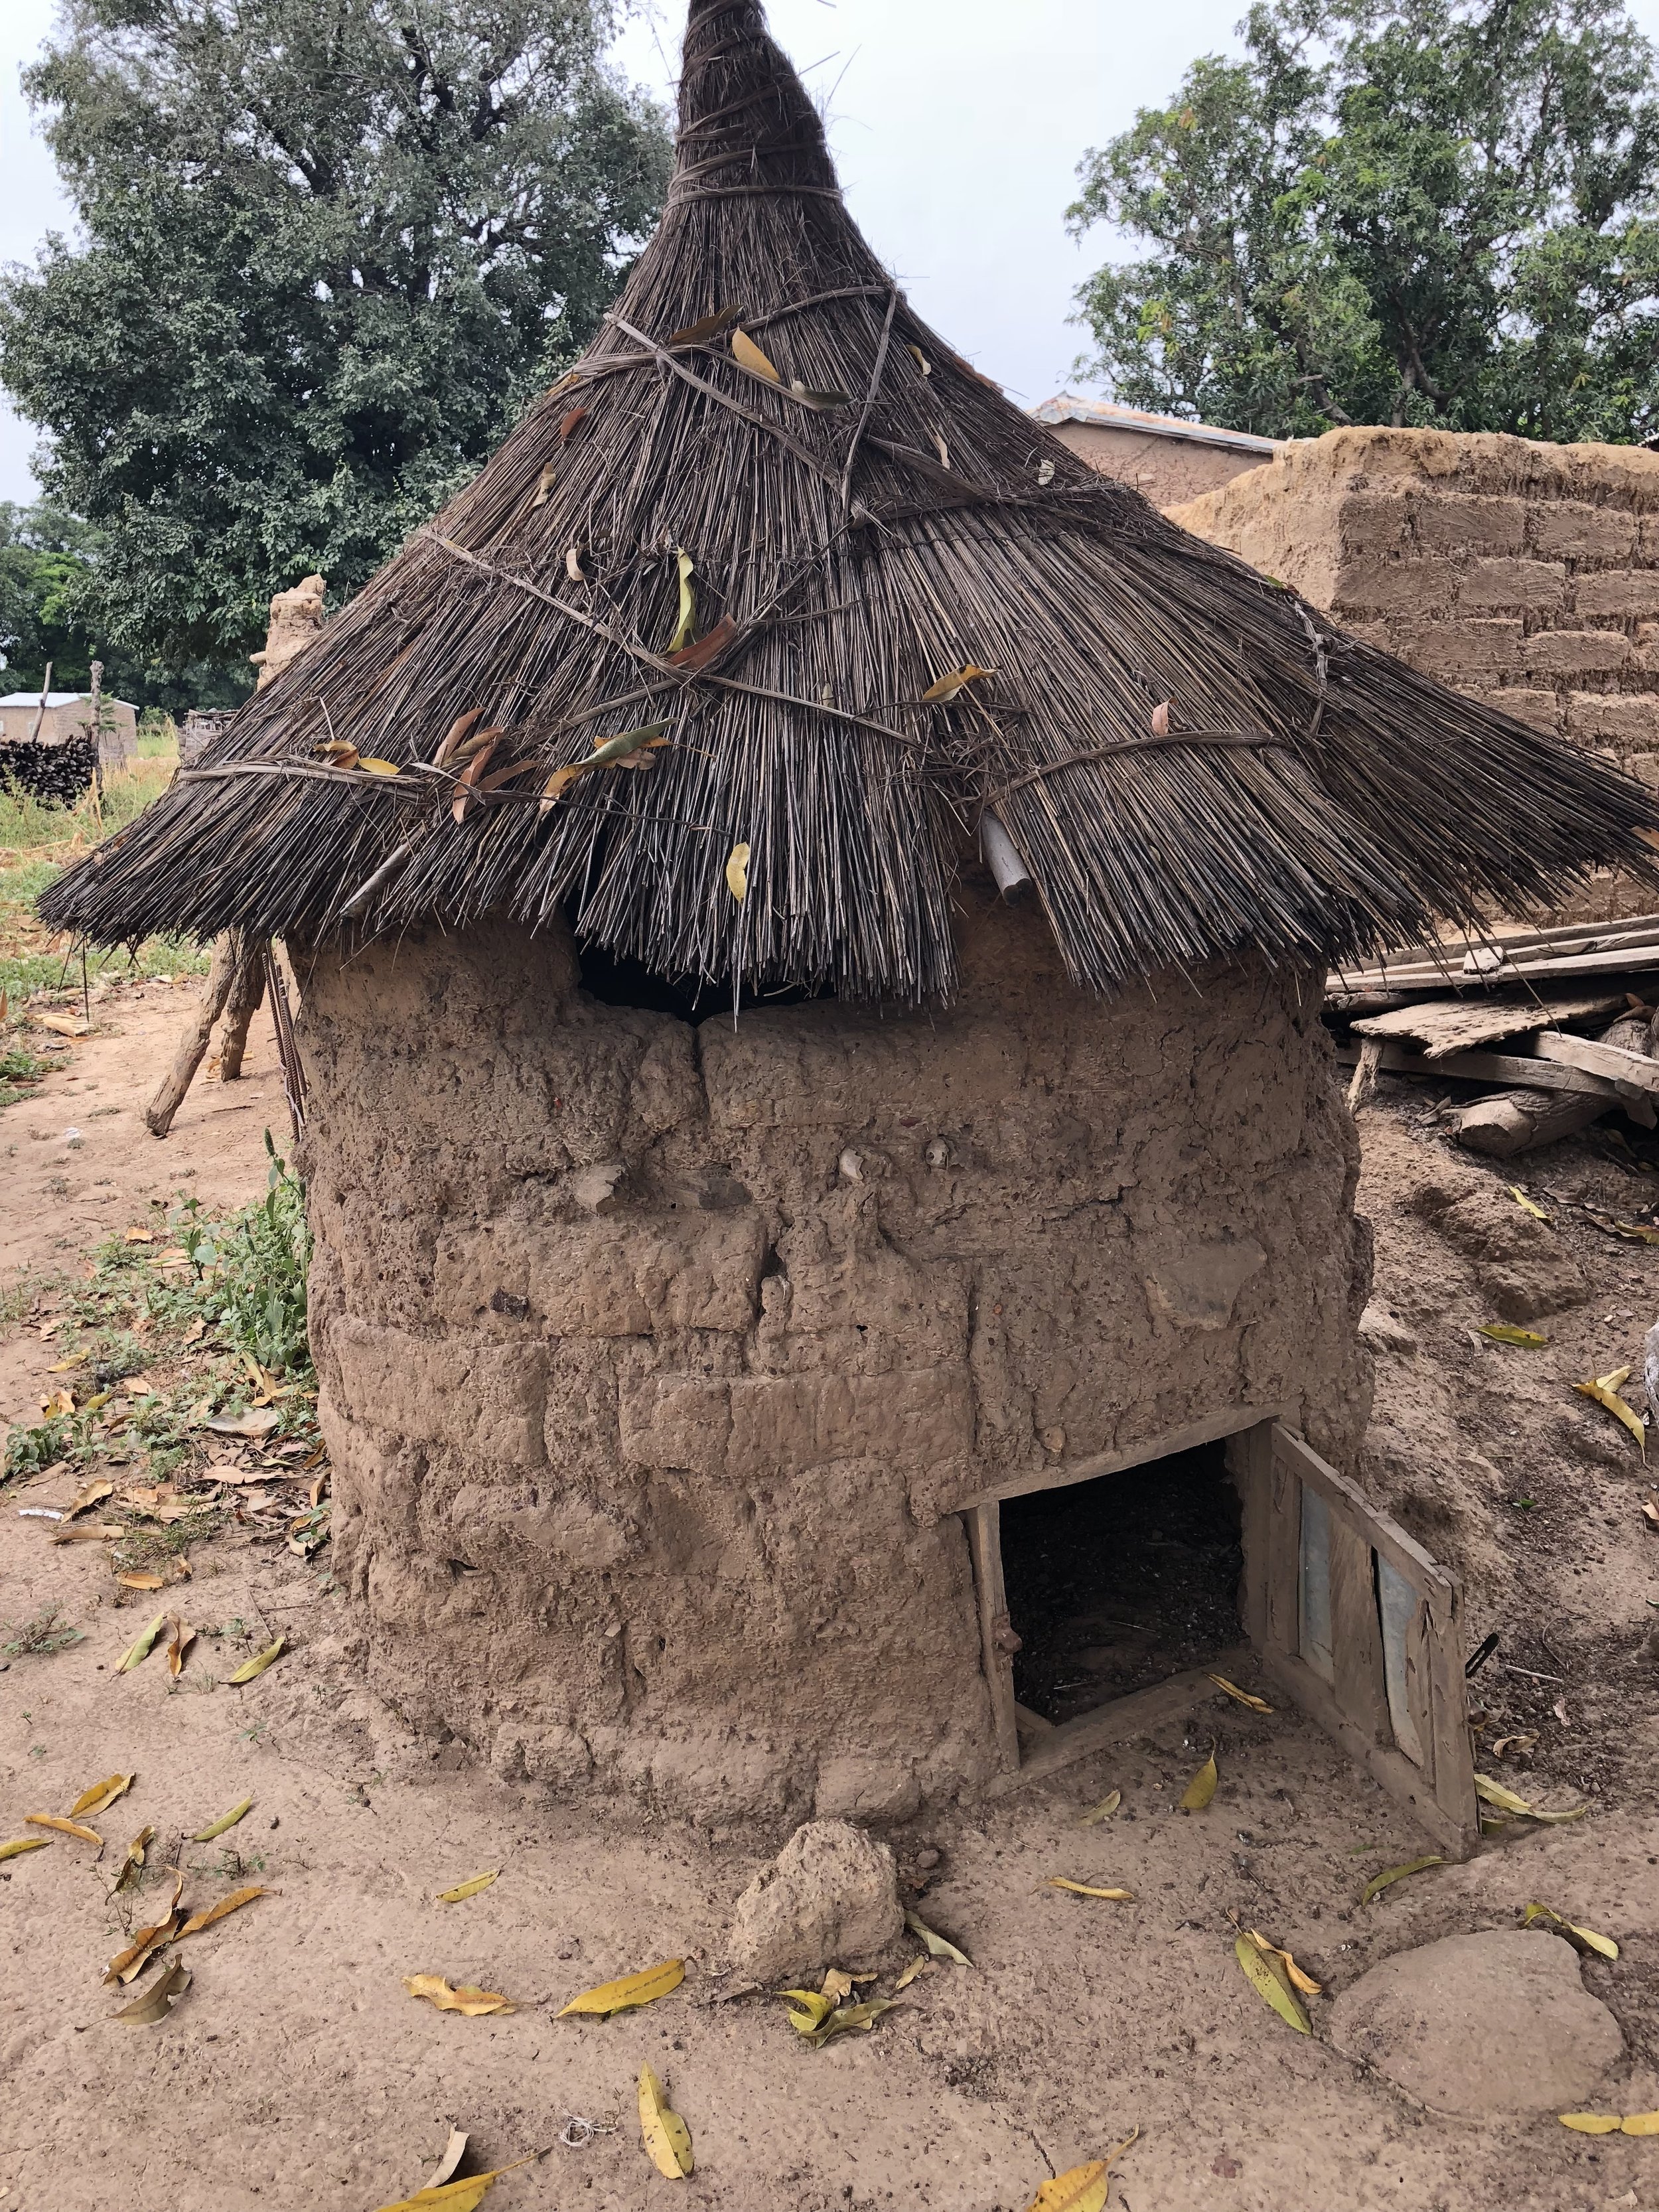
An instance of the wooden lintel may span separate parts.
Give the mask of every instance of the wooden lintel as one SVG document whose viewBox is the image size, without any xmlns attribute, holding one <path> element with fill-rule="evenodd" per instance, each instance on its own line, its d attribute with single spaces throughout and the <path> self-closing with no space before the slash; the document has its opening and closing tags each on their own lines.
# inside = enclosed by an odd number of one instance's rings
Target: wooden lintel
<svg viewBox="0 0 1659 2212">
<path fill-rule="evenodd" d="M 986 1795 L 998 1797 L 1035 1780 L 1042 1779 L 1097 1750 L 1118 1744 L 1184 1717 L 1206 1699 L 1230 1702 L 1212 1679 L 1210 1668 L 1187 1671 L 1139 1692 L 1125 1696 L 1053 1729 L 1037 1741 L 1016 1772 L 1004 1773 L 987 1785 Z M 1236 1678 L 1238 1670 L 1250 1668 L 1253 1656 L 1242 1647 L 1217 1655 L 1212 1671 Z"/>
<path fill-rule="evenodd" d="M 1231 1437 L 1261 1424 L 1292 1419 L 1286 1408 L 1234 1407 L 1223 1409 L 1182 1430 L 1145 1439 L 1121 1449 L 1097 1454 L 1014 1475 L 971 1497 L 952 1510 L 965 1511 L 981 1505 L 1123 1472 Z"/>
</svg>

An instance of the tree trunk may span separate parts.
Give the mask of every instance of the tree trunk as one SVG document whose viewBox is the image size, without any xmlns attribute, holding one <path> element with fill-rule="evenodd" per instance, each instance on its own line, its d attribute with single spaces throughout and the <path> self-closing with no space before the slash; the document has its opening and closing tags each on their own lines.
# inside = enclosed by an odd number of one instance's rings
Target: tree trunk
<svg viewBox="0 0 1659 2212">
<path fill-rule="evenodd" d="M 165 1139 L 207 1048 L 213 1026 L 224 1008 L 236 973 L 240 939 L 238 933 L 227 933 L 216 940 L 205 993 L 197 1015 L 180 1045 L 173 1065 L 145 1113 L 145 1123 L 154 1136 Z"/>
</svg>

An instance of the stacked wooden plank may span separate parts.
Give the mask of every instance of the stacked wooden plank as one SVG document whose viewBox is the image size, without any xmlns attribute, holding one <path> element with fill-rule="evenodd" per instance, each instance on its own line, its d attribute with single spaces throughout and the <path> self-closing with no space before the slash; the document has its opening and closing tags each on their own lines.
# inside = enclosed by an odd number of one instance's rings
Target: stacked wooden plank
<svg viewBox="0 0 1659 2212">
<path fill-rule="evenodd" d="M 1653 999 L 1659 994 L 1659 915 L 1597 926 L 1570 925 L 1543 931 L 1509 931 L 1404 948 L 1370 969 L 1332 974 L 1328 988 L 1327 1016 L 1347 1031 L 1337 1056 L 1356 1068 L 1350 1103 L 1363 1105 L 1382 1072 L 1510 1088 L 1498 1099 L 1480 1101 L 1461 1114 L 1457 1134 L 1474 1148 L 1504 1154 L 1554 1140 L 1616 1107 L 1650 1129 L 1659 1123 L 1659 1058 L 1653 1057 Z"/>
</svg>

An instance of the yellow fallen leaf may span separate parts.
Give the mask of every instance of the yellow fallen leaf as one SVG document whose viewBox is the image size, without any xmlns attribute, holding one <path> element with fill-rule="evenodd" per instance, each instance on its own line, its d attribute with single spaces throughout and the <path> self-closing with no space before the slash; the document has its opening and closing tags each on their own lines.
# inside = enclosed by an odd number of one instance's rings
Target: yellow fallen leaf
<svg viewBox="0 0 1659 2212">
<path fill-rule="evenodd" d="M 1509 1194 L 1523 1210 L 1536 1219 L 1547 1224 L 1551 1222 L 1552 1217 L 1516 1186 L 1507 1186 Z"/>
<path fill-rule="evenodd" d="M 1549 1341 L 1548 1336 L 1504 1323 L 1480 1324 L 1478 1333 L 1496 1342 L 1521 1348 L 1536 1349 L 1547 1346 Z"/>
<path fill-rule="evenodd" d="M 498 1879 L 500 1869 L 476 1876 L 453 1888 L 439 1894 L 437 1901 L 451 1904 L 464 1901 L 480 1893 Z"/>
<path fill-rule="evenodd" d="M 682 549 L 676 549 L 679 598 L 677 627 L 665 650 L 669 653 L 678 653 L 692 643 L 696 634 L 696 611 L 693 580 L 696 572 L 691 556 Z"/>
<path fill-rule="evenodd" d="M 201 1932 L 261 1896 L 274 1893 L 261 1886 L 250 1886 L 232 1893 L 211 1906 L 191 1916 L 179 1930 L 180 1937 Z"/>
<path fill-rule="evenodd" d="M 1260 1952 L 1279 1960 L 1285 1974 L 1297 1990 L 1306 1995 L 1321 1995 L 1323 1987 L 1300 1967 L 1288 1950 L 1271 1943 L 1255 1929 L 1250 1929 L 1244 1931 Z"/>
<path fill-rule="evenodd" d="M 502 2175 L 534 2162 L 531 2157 L 483 2174 L 420 2190 L 415 2196 L 381 2209 L 381 2212 L 424 2212 L 424 2208 L 441 2208 L 441 2212 L 475 2212 L 493 2182 Z"/>
<path fill-rule="evenodd" d="M 790 2005 L 789 2020 L 799 2033 L 810 2038 L 836 2008 L 836 1999 L 823 1992 L 795 1989 L 778 1992 Z"/>
<path fill-rule="evenodd" d="M 1266 2003 L 1297 2032 L 1310 2036 L 1312 2032 L 1310 2021 L 1278 1960 L 1277 1953 L 1260 1950 L 1249 1935 L 1241 1933 L 1236 1940 L 1235 1953 L 1244 1974 Z"/>
<path fill-rule="evenodd" d="M 1383 1890 L 1403 1879 L 1435 1866 L 1445 1863 L 1444 1858 L 1437 1855 L 1430 1855 L 1379 1872 L 1368 1881 L 1362 1892 L 1359 1902 L 1362 1905 L 1368 1904 Z"/>
<path fill-rule="evenodd" d="M 1099 1803 L 1080 1816 L 1078 1824 L 1085 1826 L 1095 1825 L 1114 1815 L 1121 1804 L 1121 1792 L 1115 1789 Z"/>
<path fill-rule="evenodd" d="M 117 1663 L 116 1672 L 131 1672 L 149 1656 L 167 1622 L 167 1615 L 164 1613 L 158 1614 L 124 1652 Z"/>
<path fill-rule="evenodd" d="M 805 2034 L 805 2039 L 817 2049 L 837 2034 L 851 2029 L 872 2030 L 876 2021 L 894 2006 L 895 2001 L 890 1999 L 875 1999 L 848 2007 L 841 2007 L 831 2011 L 817 2029 Z"/>
<path fill-rule="evenodd" d="M 146 1572 L 127 1572 L 118 1575 L 116 1578 L 120 1586 L 143 1591 L 155 1591 L 166 1587 L 165 1577 L 155 1574 Z"/>
<path fill-rule="evenodd" d="M 112 1889 L 112 1894 L 121 1893 L 144 1867 L 149 1845 L 154 1839 L 155 1831 L 152 1826 L 147 1826 L 131 1841 Z"/>
<path fill-rule="evenodd" d="M 1188 1813 L 1206 1808 L 1214 1798 L 1218 1783 L 1218 1771 L 1213 1748 L 1210 1757 L 1193 1778 L 1180 1801 L 1180 1808 Z"/>
<path fill-rule="evenodd" d="M 131 1983 L 143 1972 L 154 1954 L 171 1942 L 179 1930 L 180 1916 L 176 1907 L 177 1889 L 174 1907 L 164 1919 L 140 1930 L 128 1947 L 111 1960 L 103 1978 L 105 1985 Z"/>
<path fill-rule="evenodd" d="M 1081 1896 L 1117 1901 L 1135 1901 L 1133 1893 L 1122 1888 L 1092 1887 L 1060 1877 L 1050 1877 L 1048 1886 Z"/>
<path fill-rule="evenodd" d="M 1620 2131 L 1623 2124 L 1620 2116 L 1579 2112 L 1559 2115 L 1561 2124 L 1577 2132 L 1598 2136 Z"/>
<path fill-rule="evenodd" d="M 402 772 L 397 764 L 380 757 L 365 756 L 359 758 L 356 764 L 359 770 L 381 776 L 397 776 Z"/>
<path fill-rule="evenodd" d="M 255 1801 L 251 1798 L 244 1801 L 201 1831 L 193 1834 L 191 1839 L 198 1842 L 212 1841 L 240 1822 L 252 1808 Z"/>
<path fill-rule="evenodd" d="M 167 1648 L 167 1661 L 170 1674 L 176 1679 L 181 1672 L 186 1653 L 197 1638 L 197 1632 L 177 1614 L 171 1617 L 171 1634 Z"/>
<path fill-rule="evenodd" d="M 853 1994 L 854 1977 L 840 1969 L 832 1967 L 826 1972 L 820 1993 L 834 2004 L 838 2004 Z"/>
<path fill-rule="evenodd" d="M 1261 1698 L 1243 1689 L 1226 1678 L 1212 1674 L 1208 1678 L 1231 1697 L 1259 1714 L 1271 1715 L 1274 1709 Z"/>
<path fill-rule="evenodd" d="M 958 1948 L 927 1926 L 914 1911 L 907 1910 L 904 1915 L 904 1923 L 907 1929 L 923 1941 L 933 1957 L 946 1959 L 966 1968 L 971 1966 L 971 1961 Z"/>
<path fill-rule="evenodd" d="M 691 2137 L 684 2120 L 668 2107 L 665 2090 L 648 2064 L 641 2069 L 638 2085 L 638 2110 L 644 2146 L 659 2172 L 668 2179 L 684 2179 L 695 2168 Z"/>
<path fill-rule="evenodd" d="M 1620 1946 L 1612 1939 L 1570 1921 L 1550 1908 L 1539 1903 L 1530 1903 L 1525 1908 L 1522 1926 L 1529 1926 L 1540 1920 L 1562 1932 L 1570 1940 L 1576 1939 L 1575 1948 L 1586 1948 L 1612 1961 L 1620 1958 Z"/>
<path fill-rule="evenodd" d="M 745 898 L 748 887 L 748 866 L 751 854 L 750 843 L 739 841 L 733 847 L 726 866 L 726 879 L 732 896 L 740 902 Z"/>
<path fill-rule="evenodd" d="M 50 1838 L 32 1838 L 14 1839 L 0 1844 L 0 1863 L 28 1853 L 50 1847 Z"/>
<path fill-rule="evenodd" d="M 94 1817 L 105 1810 L 130 1789 L 136 1779 L 136 1774 L 116 1774 L 84 1790 L 70 1809 L 70 1818 L 74 1819 L 84 1815 Z"/>
<path fill-rule="evenodd" d="M 1575 1391 L 1589 1398 L 1612 1413 L 1636 1439 L 1645 1458 L 1646 1428 L 1640 1418 L 1620 1394 L 1620 1387 L 1628 1378 L 1631 1370 L 1626 1366 L 1605 1376 L 1573 1385 Z"/>
<path fill-rule="evenodd" d="M 150 1990 L 114 2014 L 115 2021 L 131 2025 L 155 2025 L 167 2017 L 176 2000 L 188 1990 L 191 1978 L 190 1971 L 181 1960 L 174 1960 Z"/>
<path fill-rule="evenodd" d="M 761 349 L 741 329 L 733 331 L 731 340 L 732 356 L 743 367 L 774 383 L 781 383 L 780 372 Z"/>
<path fill-rule="evenodd" d="M 921 1975 L 933 1971 L 933 1961 L 925 1954 L 917 1956 L 899 1975 L 893 1985 L 896 1992 L 907 1987 Z"/>
<path fill-rule="evenodd" d="M 1621 2131 L 1629 2136 L 1645 2137 L 1659 2136 L 1659 2110 L 1626 2117 L 1621 2123 Z"/>
<path fill-rule="evenodd" d="M 951 703 L 970 684 L 994 674 L 996 670 L 969 664 L 938 679 L 922 695 L 925 702 L 933 703 Z"/>
<path fill-rule="evenodd" d="M 653 2002 L 680 1986 L 684 1978 L 684 1960 L 677 1959 L 592 1988 L 572 1999 L 556 2016 L 587 2016 L 605 2017 Z"/>
<path fill-rule="evenodd" d="M 413 1996 L 427 2000 L 441 2011 L 453 2012 L 470 2017 L 512 2014 L 516 2008 L 504 1996 L 467 1985 L 452 1988 L 444 1978 L 429 1974 L 404 1978 L 405 1990 Z"/>
<path fill-rule="evenodd" d="M 228 1679 L 231 1685 L 239 1686 L 248 1683 L 264 1673 L 283 1653 L 286 1647 L 285 1637 L 279 1636 L 274 1642 L 259 1653 L 246 1662 Z"/>
<path fill-rule="evenodd" d="M 64 1817 L 47 1815 L 25 1815 L 26 1824 L 41 1826 L 97 1844 L 100 1852 L 104 1846 L 104 1839 L 90 1828 Z"/>
<path fill-rule="evenodd" d="M 1095 2161 L 1071 2169 L 1043 2185 L 1030 2209 L 1030 2212 L 1103 2212 L 1110 2186 L 1109 2170 L 1105 2161 Z"/>
<path fill-rule="evenodd" d="M 156 1241 L 155 1231 L 141 1226 L 133 1226 L 125 1231 L 124 1241 L 129 1243 L 150 1243 Z"/>
<path fill-rule="evenodd" d="M 113 1494 L 115 1486 L 112 1480 L 101 1479 L 88 1483 L 78 1491 L 64 1515 L 65 1521 L 70 1520 Z"/>
</svg>

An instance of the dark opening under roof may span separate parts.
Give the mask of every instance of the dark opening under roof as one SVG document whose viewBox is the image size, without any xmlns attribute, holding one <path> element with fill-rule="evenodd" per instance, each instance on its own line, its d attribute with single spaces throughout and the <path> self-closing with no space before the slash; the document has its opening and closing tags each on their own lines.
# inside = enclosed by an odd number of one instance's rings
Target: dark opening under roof
<svg viewBox="0 0 1659 2212">
<path fill-rule="evenodd" d="M 58 881 L 41 902 L 48 921 L 108 943 L 162 930 L 319 937 L 509 914 L 537 925 L 569 911 L 581 937 L 663 975 L 913 1000 L 949 995 L 955 978 L 951 884 L 983 817 L 1000 823 L 1027 867 L 1073 976 L 1091 987 L 1223 956 L 1351 959 L 1480 911 L 1545 904 L 1596 865 L 1650 866 L 1651 797 L 1576 750 L 1440 687 L 1337 630 L 1296 596 L 1166 522 L 1133 490 L 1100 477 L 958 357 L 914 314 L 847 214 L 816 112 L 753 0 L 696 0 L 686 37 L 677 172 L 663 222 L 580 368 L 536 404 L 465 492 L 419 532 L 148 812 Z M 666 742 L 565 779 L 552 774 L 644 727 Z M 397 767 L 397 775 L 355 768 L 342 747 Z"/>
</svg>

